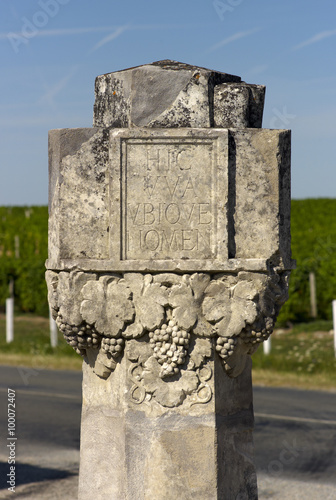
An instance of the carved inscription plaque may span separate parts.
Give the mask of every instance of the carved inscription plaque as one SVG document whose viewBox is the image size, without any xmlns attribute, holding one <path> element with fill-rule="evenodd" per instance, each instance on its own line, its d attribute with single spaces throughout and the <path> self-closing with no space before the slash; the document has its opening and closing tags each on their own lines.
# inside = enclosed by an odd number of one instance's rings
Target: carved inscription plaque
<svg viewBox="0 0 336 500">
<path fill-rule="evenodd" d="M 186 129 L 172 130 L 133 131 L 113 131 L 111 136 L 112 184 L 112 205 L 111 216 L 120 232 L 119 247 L 114 246 L 114 252 L 118 252 L 122 261 L 137 260 L 143 261 L 164 260 L 206 260 L 227 259 L 226 215 L 225 208 L 227 196 L 227 131 L 205 130 L 191 131 Z"/>
</svg>

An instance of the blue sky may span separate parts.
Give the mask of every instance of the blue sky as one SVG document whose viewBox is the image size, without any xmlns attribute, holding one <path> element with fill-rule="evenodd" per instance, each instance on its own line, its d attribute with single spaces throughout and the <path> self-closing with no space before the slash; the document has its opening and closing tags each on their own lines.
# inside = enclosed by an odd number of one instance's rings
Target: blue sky
<svg viewBox="0 0 336 500">
<path fill-rule="evenodd" d="M 50 128 L 91 127 L 94 96 L 94 80 L 97 75 L 163 59 L 173 59 L 238 75 L 250 83 L 265 84 L 267 88 L 263 128 L 292 128 L 292 198 L 335 197 L 336 187 L 336 4 L 335 0 L 316 1 L 308 0 L 146 0 L 0 0 L 0 48 L 1 68 L 0 91 L 0 205 L 18 205 L 47 204 L 48 182 L 47 133 Z"/>
</svg>

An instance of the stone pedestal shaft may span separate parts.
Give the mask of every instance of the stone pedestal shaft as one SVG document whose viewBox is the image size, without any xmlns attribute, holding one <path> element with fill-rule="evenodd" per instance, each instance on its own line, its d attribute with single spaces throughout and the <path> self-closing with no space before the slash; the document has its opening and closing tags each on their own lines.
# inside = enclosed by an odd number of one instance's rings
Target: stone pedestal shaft
<svg viewBox="0 0 336 500">
<path fill-rule="evenodd" d="M 232 379 L 225 374 L 217 355 L 200 368 L 190 372 L 199 379 L 197 391 L 190 394 L 192 387 L 186 382 L 169 394 L 162 380 L 153 381 L 157 386 L 154 395 L 145 391 L 152 387 L 141 384 L 136 377 L 141 377 L 143 366 L 134 360 L 141 352 L 134 340 L 125 351 L 123 359 L 109 379 L 103 381 L 94 374 L 89 364 L 84 363 L 83 399 L 79 496 L 82 500 L 111 498 L 120 499 L 168 500 L 213 499 L 257 499 L 257 491 L 252 439 L 253 417 L 250 363 L 239 377 Z M 170 409 L 167 405 L 174 405 L 178 405 Z"/>
</svg>

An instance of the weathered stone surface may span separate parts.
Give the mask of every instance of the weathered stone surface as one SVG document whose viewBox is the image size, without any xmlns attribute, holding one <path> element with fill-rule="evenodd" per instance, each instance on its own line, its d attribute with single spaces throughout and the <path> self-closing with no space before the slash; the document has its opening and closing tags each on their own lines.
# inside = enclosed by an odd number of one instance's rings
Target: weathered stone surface
<svg viewBox="0 0 336 500">
<path fill-rule="evenodd" d="M 214 89 L 214 127 L 231 128 L 261 128 L 262 122 L 265 93 L 265 87 L 260 85 L 253 85 L 243 82 L 239 83 L 225 83 L 217 85 Z"/>
<path fill-rule="evenodd" d="M 275 266 L 282 265 L 290 269 L 291 265 L 290 236 L 290 131 L 260 130 L 240 130 L 231 130 L 236 155 L 234 161 L 235 181 L 234 233 L 235 257 L 240 258 L 248 258 L 265 257 Z"/>
<path fill-rule="evenodd" d="M 57 130 L 50 133 L 51 153 L 56 152 L 58 159 L 57 168 L 51 179 L 49 256 L 48 267 L 55 270 L 76 268 L 91 271 L 211 271 L 268 270 L 268 262 L 290 269 L 290 135 L 288 131 L 253 129 L 139 129 L 97 129 L 87 141 L 88 129 Z M 68 136 L 79 148 L 69 155 L 70 147 L 64 150 L 63 144 Z"/>
<path fill-rule="evenodd" d="M 56 261 L 61 259 L 86 258 L 106 259 L 109 254 L 109 210 L 108 187 L 109 179 L 107 175 L 108 163 L 108 131 L 96 129 L 62 129 L 49 132 L 50 179 L 49 188 L 49 257 Z"/>
<path fill-rule="evenodd" d="M 290 132 L 261 129 L 265 87 L 243 83 L 238 77 L 172 61 L 159 62 L 97 77 L 93 129 L 55 130 L 49 136 L 50 166 L 49 258 L 47 262 L 48 297 L 52 313 L 67 342 L 84 358 L 83 403 L 79 499 L 170 500 L 258 499 L 252 441 L 253 418 L 250 356 L 271 333 L 282 303 L 287 299 L 289 270 L 293 267 L 290 250 Z"/>
<path fill-rule="evenodd" d="M 168 391 L 174 391 L 166 386 L 164 395 L 159 383 L 160 377 L 152 378 L 152 387 L 143 393 L 139 388 L 139 376 L 146 363 L 148 343 L 132 341 L 127 346 L 124 357 L 112 377 L 106 380 L 96 377 L 92 371 L 95 361 L 94 356 L 83 365 L 83 403 L 81 445 L 82 453 L 80 474 L 79 497 L 84 500 L 112 498 L 119 499 L 172 500 L 178 498 L 182 500 L 226 498 L 231 499 L 241 498 L 257 499 L 256 477 L 253 462 L 253 450 L 252 437 L 253 417 L 250 366 L 234 381 L 226 376 L 220 366 L 220 359 L 213 353 L 201 363 L 194 376 L 201 381 L 197 392 L 190 383 L 185 385 L 185 395 L 182 403 L 173 409 L 167 403 Z M 98 462 L 99 466 L 95 471 L 95 478 L 92 482 L 92 465 Z M 106 482 L 106 477 L 112 478 L 110 482 Z M 108 442 L 108 455 L 105 449 Z"/>
<path fill-rule="evenodd" d="M 122 128 L 135 127 L 192 127 L 196 128 L 205 127 L 261 127 L 265 91 L 265 87 L 261 86 L 242 83 L 240 77 L 178 62 L 166 60 L 96 77 L 96 98 L 94 108 L 94 127 L 117 127 Z"/>
</svg>

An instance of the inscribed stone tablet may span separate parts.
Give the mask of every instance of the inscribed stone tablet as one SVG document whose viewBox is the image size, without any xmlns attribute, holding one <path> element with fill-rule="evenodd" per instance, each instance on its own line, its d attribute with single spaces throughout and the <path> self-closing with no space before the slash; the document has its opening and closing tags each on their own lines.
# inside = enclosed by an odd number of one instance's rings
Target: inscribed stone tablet
<svg viewBox="0 0 336 500">
<path fill-rule="evenodd" d="M 112 173 L 111 184 L 112 204 L 111 208 L 112 236 L 112 256 L 120 255 L 122 261 L 136 260 L 144 261 L 163 260 L 208 260 L 227 259 L 227 244 L 225 203 L 227 198 L 227 150 L 228 146 L 226 130 L 150 130 L 143 130 L 111 130 L 111 151 Z M 115 238 L 117 232 L 120 238 Z"/>
</svg>

